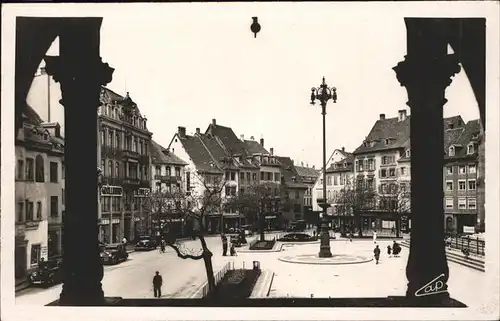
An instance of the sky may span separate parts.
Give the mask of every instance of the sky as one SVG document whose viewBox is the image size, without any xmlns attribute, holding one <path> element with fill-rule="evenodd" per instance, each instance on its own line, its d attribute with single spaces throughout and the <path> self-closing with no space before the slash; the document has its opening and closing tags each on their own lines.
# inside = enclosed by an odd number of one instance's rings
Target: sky
<svg viewBox="0 0 500 321">
<path fill-rule="evenodd" d="M 112 82 L 106 86 L 124 96 L 127 91 L 148 119 L 148 127 L 157 142 L 167 147 L 178 126 L 186 127 L 187 134 L 194 133 L 198 126 L 203 132 L 214 117 L 220 125 L 232 127 L 237 136 L 264 138 L 266 148 L 273 147 L 276 154 L 290 157 L 298 164 L 302 163 L 322 167 L 322 121 L 320 107 L 309 105 L 311 88 L 319 86 L 324 75 L 328 85 L 337 87 L 338 103 L 329 102 L 327 106 L 327 153 L 342 147 L 351 152 L 359 146 L 381 113 L 385 113 L 387 118 L 396 117 L 399 109 L 408 109 L 406 89 L 399 84 L 392 69 L 406 55 L 406 38 L 403 14 L 397 10 L 387 11 L 382 15 L 348 6 L 290 3 L 285 7 L 269 3 L 251 7 L 233 3 L 229 4 L 177 4 L 135 7 L 98 11 L 104 17 L 101 32 L 101 57 L 115 69 Z M 479 118 L 476 102 L 466 75 L 462 69 L 445 92 L 448 102 L 444 108 L 445 116 L 461 115 L 465 121 Z M 255 39 L 250 29 L 253 16 L 257 16 L 262 28 Z M 56 42 L 49 52 L 58 51 Z"/>
</svg>

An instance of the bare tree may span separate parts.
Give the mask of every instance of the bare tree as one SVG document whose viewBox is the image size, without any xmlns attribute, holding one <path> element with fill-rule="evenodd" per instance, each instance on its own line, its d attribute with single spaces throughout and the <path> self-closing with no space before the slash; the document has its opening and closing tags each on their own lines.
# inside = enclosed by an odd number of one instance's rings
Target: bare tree
<svg viewBox="0 0 500 321">
<path fill-rule="evenodd" d="M 352 179 L 346 181 L 344 185 L 344 189 L 340 190 L 337 197 L 337 200 L 345 214 L 349 213 L 353 213 L 356 227 L 359 229 L 359 236 L 362 236 L 362 217 L 361 215 L 363 211 L 371 210 L 375 208 L 376 198 L 376 191 L 373 185 L 370 181 L 357 179 L 356 182 L 353 177 Z"/>
<path fill-rule="evenodd" d="M 411 182 L 396 182 L 398 183 L 381 184 L 378 196 L 377 197 L 378 201 L 379 209 L 390 213 L 396 224 L 396 237 L 400 237 L 401 225 L 401 219 L 403 215 L 411 212 Z"/>
<path fill-rule="evenodd" d="M 206 175 L 198 173 L 192 176 L 197 179 L 202 192 L 191 191 L 188 193 L 184 192 L 179 189 L 171 190 L 158 190 L 153 192 L 148 202 L 145 203 L 148 210 L 160 221 L 162 216 L 171 213 L 175 213 L 180 216 L 186 221 L 192 222 L 193 230 L 193 236 L 198 238 L 201 245 L 201 252 L 188 248 L 176 240 L 173 234 L 169 234 L 165 235 L 166 245 L 174 249 L 178 257 L 185 259 L 199 260 L 203 259 L 206 270 L 209 289 L 209 293 L 213 293 L 215 286 L 215 281 L 212 262 L 212 258 L 213 254 L 208 247 L 204 237 L 206 233 L 205 220 L 205 215 L 212 212 L 216 212 L 220 210 L 222 202 L 222 192 L 226 184 L 226 180 L 220 175 Z"/>
<path fill-rule="evenodd" d="M 261 183 L 247 186 L 242 194 L 241 190 L 238 196 L 233 197 L 228 201 L 227 205 L 236 208 L 245 215 L 247 222 L 253 222 L 253 225 L 258 227 L 261 241 L 265 241 L 265 217 L 267 213 L 277 212 L 287 204 L 286 197 L 282 196 L 280 190 L 279 185 L 274 183 Z"/>
</svg>

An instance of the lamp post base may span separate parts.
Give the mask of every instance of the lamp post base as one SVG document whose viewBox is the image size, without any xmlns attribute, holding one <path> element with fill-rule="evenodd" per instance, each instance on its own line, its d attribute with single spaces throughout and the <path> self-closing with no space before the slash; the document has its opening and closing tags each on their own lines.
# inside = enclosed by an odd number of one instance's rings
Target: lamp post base
<svg viewBox="0 0 500 321">
<path fill-rule="evenodd" d="M 330 245 L 330 237 L 328 229 L 328 222 L 324 218 L 322 219 L 321 228 L 320 238 L 321 242 L 320 247 L 320 251 L 318 255 L 321 258 L 327 258 L 332 257 L 332 255 Z"/>
</svg>

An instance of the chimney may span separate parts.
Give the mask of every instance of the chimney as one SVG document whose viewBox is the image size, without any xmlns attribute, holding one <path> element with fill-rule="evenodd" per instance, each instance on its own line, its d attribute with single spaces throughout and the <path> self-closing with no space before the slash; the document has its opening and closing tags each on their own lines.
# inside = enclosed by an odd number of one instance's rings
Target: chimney
<svg viewBox="0 0 500 321">
<path fill-rule="evenodd" d="M 301 161 L 301 166 L 304 167 L 304 163 L 305 162 Z"/>
<path fill-rule="evenodd" d="M 181 137 L 185 137 L 186 135 L 186 128 L 184 127 L 179 126 L 178 129 L 178 135 Z"/>
<path fill-rule="evenodd" d="M 244 134 L 241 134 L 240 137 L 241 141 L 244 141 Z"/>
<path fill-rule="evenodd" d="M 250 140 L 255 140 L 254 136 L 250 136 Z"/>
<path fill-rule="evenodd" d="M 312 169 L 315 169 L 315 165 L 312 165 Z"/>
<path fill-rule="evenodd" d="M 342 147 L 342 152 L 345 152 L 345 147 Z"/>
<path fill-rule="evenodd" d="M 407 115 L 407 111 L 404 109 L 400 110 L 398 110 L 399 117 L 399 121 L 401 121 L 405 120 Z"/>
<path fill-rule="evenodd" d="M 385 120 L 385 114 L 381 114 L 379 115 L 380 119 L 381 120 Z"/>
<path fill-rule="evenodd" d="M 274 148 L 270 148 L 270 154 L 273 155 L 274 155 Z"/>
<path fill-rule="evenodd" d="M 264 140 L 262 137 L 260 140 L 260 144 L 263 148 L 264 146 Z"/>
<path fill-rule="evenodd" d="M 212 119 L 212 125 L 216 125 L 216 119 L 214 119 L 216 118 Z"/>
<path fill-rule="evenodd" d="M 200 135 L 200 128 L 196 128 L 196 134 L 199 135 Z"/>
</svg>

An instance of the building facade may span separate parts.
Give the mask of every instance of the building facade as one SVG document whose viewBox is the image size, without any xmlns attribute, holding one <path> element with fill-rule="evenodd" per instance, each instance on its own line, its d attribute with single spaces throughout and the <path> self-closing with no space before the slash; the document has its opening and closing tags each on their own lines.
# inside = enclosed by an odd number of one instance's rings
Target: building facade
<svg viewBox="0 0 500 321">
<path fill-rule="evenodd" d="M 16 279 L 25 277 L 28 270 L 37 266 L 41 258 L 47 259 L 60 256 L 62 249 L 62 205 L 64 201 L 63 169 L 64 141 L 60 134 L 60 125 L 44 123 L 35 110 L 28 106 L 26 111 L 23 115 L 23 125 L 18 132 L 15 144 L 16 166 L 15 197 L 16 202 L 15 265 L 15 271 Z"/>
<path fill-rule="evenodd" d="M 151 185 L 154 192 L 160 191 L 168 194 L 173 193 L 183 193 L 190 192 L 191 179 L 189 171 L 185 171 L 185 168 L 188 164 L 177 156 L 171 151 L 152 140 L 151 143 Z M 186 229 L 186 222 L 183 216 L 172 208 L 163 210 L 160 217 L 152 217 L 152 213 L 148 213 L 148 217 L 141 217 L 140 226 L 137 230 L 142 234 L 159 235 L 160 231 L 166 229 L 177 238 L 186 236 L 188 231 Z"/>
<path fill-rule="evenodd" d="M 100 99 L 101 105 L 98 110 L 99 134 L 98 152 L 100 159 L 98 166 L 101 170 L 102 178 L 99 201 L 100 205 L 99 220 L 100 240 L 106 242 L 113 243 L 120 242 L 123 237 L 131 240 L 135 238 L 137 234 L 135 227 L 136 223 L 143 221 L 144 215 L 142 200 L 150 195 L 150 147 L 152 134 L 147 128 L 147 118 L 141 114 L 137 105 L 128 94 L 124 97 L 103 86 Z"/>
<path fill-rule="evenodd" d="M 316 226 L 319 222 L 319 215 L 313 212 L 313 196 L 314 186 L 320 175 L 320 171 L 315 168 L 315 166 L 309 167 L 307 164 L 305 167 L 302 161 L 301 166 L 295 166 L 295 170 L 296 169 L 302 181 L 306 186 L 307 188 L 304 193 L 304 219 L 308 226 Z"/>
</svg>

